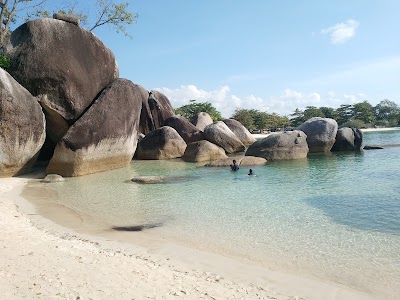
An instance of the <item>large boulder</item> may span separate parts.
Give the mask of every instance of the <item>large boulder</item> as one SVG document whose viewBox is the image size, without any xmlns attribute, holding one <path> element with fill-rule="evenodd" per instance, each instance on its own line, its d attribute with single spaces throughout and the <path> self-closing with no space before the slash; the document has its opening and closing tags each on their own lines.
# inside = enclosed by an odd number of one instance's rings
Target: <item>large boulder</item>
<svg viewBox="0 0 400 300">
<path fill-rule="evenodd" d="M 125 166 L 130 162 L 136 149 L 137 144 L 139 120 L 142 102 L 142 95 L 140 87 L 125 79 L 117 79 L 105 89 L 101 93 L 94 103 L 82 117 L 71 126 L 66 134 L 57 145 L 55 149 L 54 154 L 47 168 L 47 173 L 55 173 L 64 176 L 77 176 L 104 171 Z"/>
<path fill-rule="evenodd" d="M 248 146 L 254 143 L 256 140 L 251 134 L 239 121 L 232 119 L 226 119 L 222 121 L 228 126 L 228 127 L 238 138 L 245 146 Z"/>
<path fill-rule="evenodd" d="M 297 129 L 303 131 L 307 136 L 307 141 L 310 153 L 325 152 L 329 152 L 334 144 L 338 128 L 338 124 L 335 120 L 330 118 L 326 118 L 314 117 L 301 124 Z"/>
<path fill-rule="evenodd" d="M 257 141 L 250 146 L 247 150 L 245 154 L 247 156 L 253 156 L 262 157 L 268 160 L 288 160 L 306 158 L 309 151 L 306 139 L 307 137 L 304 132 L 296 130 L 295 131 L 275 133 L 263 139 Z"/>
<path fill-rule="evenodd" d="M 204 112 L 201 112 L 196 115 L 194 121 L 193 119 L 193 123 L 199 130 L 204 131 L 205 127 L 213 123 L 213 121 L 211 117 L 208 113 Z"/>
<path fill-rule="evenodd" d="M 0 68 L 0 177 L 7 177 L 17 175 L 33 164 L 36 160 L 38 154 L 45 140 L 45 119 L 41 107 L 37 101 L 29 92 L 10 76 L 7 72 Z"/>
<path fill-rule="evenodd" d="M 164 126 L 149 133 L 141 140 L 139 144 L 135 155 L 139 159 L 150 159 L 159 160 L 177 158 L 181 157 L 183 155 L 187 145 L 183 139 L 174 128 L 168 126 Z"/>
<path fill-rule="evenodd" d="M 149 95 L 148 101 L 149 109 L 151 113 L 152 119 L 153 117 L 154 129 L 156 129 L 162 127 L 166 119 L 174 115 L 174 111 L 171 104 L 169 100 L 165 95 L 158 91 L 152 90 Z M 146 134 L 145 132 L 142 133 Z"/>
<path fill-rule="evenodd" d="M 168 118 L 164 121 L 164 126 L 169 126 L 173 128 L 177 131 L 187 144 L 205 139 L 203 132 L 198 129 L 184 117 L 175 115 Z"/>
<path fill-rule="evenodd" d="M 198 162 L 218 160 L 220 159 L 227 158 L 227 156 L 223 148 L 220 147 L 205 140 L 201 140 L 203 141 L 199 141 L 192 143 L 188 144 L 183 156 L 182 157 L 183 160 L 189 162 Z"/>
<path fill-rule="evenodd" d="M 70 125 L 74 123 L 91 104 L 97 95 L 118 76 L 117 64 L 113 54 L 93 33 L 71 23 L 55 19 L 37 19 L 26 23 L 14 30 L 10 38 L 10 43 L 6 49 L 7 55 L 11 60 L 10 74 L 34 96 L 40 96 L 41 103 L 45 110 L 48 123 L 47 129 L 50 131 L 54 130 L 59 132 L 49 134 L 57 143 Z M 62 124 L 60 129 L 56 124 Z"/>
<path fill-rule="evenodd" d="M 331 150 L 332 151 L 358 151 L 362 149 L 363 141 L 363 134 L 361 130 L 357 128 L 354 128 L 344 127 L 337 130 L 336 140 Z"/>
<path fill-rule="evenodd" d="M 204 130 L 204 134 L 207 140 L 221 147 L 228 153 L 234 153 L 244 151 L 245 147 L 241 141 L 237 137 L 228 127 L 223 121 L 219 121 L 206 126 Z"/>
</svg>

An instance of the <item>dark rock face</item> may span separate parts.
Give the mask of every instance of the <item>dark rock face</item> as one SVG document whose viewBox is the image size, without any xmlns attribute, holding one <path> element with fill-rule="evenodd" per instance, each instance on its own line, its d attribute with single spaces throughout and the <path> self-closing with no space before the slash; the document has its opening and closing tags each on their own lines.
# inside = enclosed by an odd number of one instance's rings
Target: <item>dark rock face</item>
<svg viewBox="0 0 400 300">
<path fill-rule="evenodd" d="M 239 121 L 232 119 L 226 119 L 222 121 L 228 126 L 228 127 L 238 138 L 243 144 L 248 146 L 249 145 L 253 144 L 256 140 L 251 134 Z"/>
<path fill-rule="evenodd" d="M 243 144 L 236 136 L 228 127 L 224 122 L 220 121 L 211 124 L 205 127 L 204 132 L 205 137 L 211 142 L 221 147 L 228 153 L 234 153 L 246 150 Z"/>
<path fill-rule="evenodd" d="M 153 118 L 155 129 L 162 127 L 165 120 L 170 117 L 174 115 L 174 111 L 169 100 L 165 95 L 160 92 L 156 91 L 151 91 L 149 95 L 149 97 L 148 102 L 150 111 Z"/>
<path fill-rule="evenodd" d="M 313 117 L 302 124 L 296 129 L 303 131 L 307 136 L 307 141 L 310 153 L 325 152 L 329 152 L 334 144 L 338 128 L 338 123 L 333 119 L 327 118 Z"/>
<path fill-rule="evenodd" d="M 164 126 L 149 133 L 142 139 L 138 145 L 137 151 L 135 155 L 138 159 L 150 159 L 159 160 L 177 158 L 182 156 L 185 150 L 187 145 L 183 139 L 174 128 L 168 126 Z"/>
<path fill-rule="evenodd" d="M 47 168 L 47 173 L 55 173 L 64 176 L 77 176 L 104 171 L 125 166 L 130 162 L 136 149 L 138 137 L 139 120 L 143 95 L 140 87 L 125 79 L 117 79 L 105 89 L 101 93 L 94 103 L 85 113 L 68 131 L 55 148 L 54 154 Z"/>
<path fill-rule="evenodd" d="M 268 160 L 288 160 L 306 158 L 309 151 L 306 139 L 307 137 L 304 132 L 296 130 L 295 131 L 276 133 L 269 136 L 263 139 L 257 141 L 251 145 L 248 149 L 245 154 L 247 156 L 251 156 L 262 157 Z"/>
<path fill-rule="evenodd" d="M 174 111 L 168 98 L 163 94 L 157 91 L 151 91 L 148 95 L 148 99 L 143 103 L 141 115 L 140 120 L 140 133 L 146 134 L 154 130 L 163 126 L 165 120 L 170 117 L 174 115 Z"/>
<path fill-rule="evenodd" d="M 205 136 L 204 136 L 203 132 L 198 129 L 184 117 L 174 115 L 168 118 L 164 121 L 164 126 L 169 126 L 173 128 L 177 131 L 187 144 L 201 140 L 205 140 Z"/>
<path fill-rule="evenodd" d="M 7 72 L 0 68 L 0 177 L 7 177 L 17 175 L 30 166 L 35 162 L 38 154 L 45 140 L 45 122 L 44 115 L 40 106 L 36 99 L 29 92 L 10 76 Z"/>
<path fill-rule="evenodd" d="M 213 121 L 211 117 L 208 113 L 204 112 L 200 112 L 195 118 L 193 121 L 193 123 L 199 130 L 204 131 L 205 127 L 213 123 Z"/>
<path fill-rule="evenodd" d="M 332 148 L 331 151 L 357 151 L 361 150 L 363 142 L 363 135 L 362 131 L 356 128 L 353 128 L 346 127 L 338 129 L 335 143 Z"/>
<path fill-rule="evenodd" d="M 11 43 L 7 48 L 7 55 L 11 58 L 12 64 L 10 73 L 15 79 L 35 96 L 41 95 L 41 100 L 47 111 L 51 111 L 63 118 L 66 124 L 71 125 L 91 104 L 98 94 L 118 76 L 117 65 L 113 53 L 96 37 L 90 32 L 71 23 L 54 19 L 37 19 L 26 23 L 17 28 L 12 34 L 10 39 Z"/>
<path fill-rule="evenodd" d="M 225 150 L 220 147 L 205 140 L 201 140 L 203 141 L 199 141 L 192 143 L 188 144 L 186 149 L 182 157 L 183 160 L 189 162 L 195 162 L 210 161 L 222 159 L 227 157 Z"/>
</svg>

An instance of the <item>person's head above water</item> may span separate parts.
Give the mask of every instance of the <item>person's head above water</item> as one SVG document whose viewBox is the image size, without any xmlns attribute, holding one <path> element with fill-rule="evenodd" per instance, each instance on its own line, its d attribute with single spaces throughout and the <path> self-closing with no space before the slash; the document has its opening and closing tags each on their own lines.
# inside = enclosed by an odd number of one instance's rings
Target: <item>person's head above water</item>
<svg viewBox="0 0 400 300">
<path fill-rule="evenodd" d="M 249 171 L 248 175 L 253 175 L 253 170 L 251 169 L 249 169 Z"/>
</svg>

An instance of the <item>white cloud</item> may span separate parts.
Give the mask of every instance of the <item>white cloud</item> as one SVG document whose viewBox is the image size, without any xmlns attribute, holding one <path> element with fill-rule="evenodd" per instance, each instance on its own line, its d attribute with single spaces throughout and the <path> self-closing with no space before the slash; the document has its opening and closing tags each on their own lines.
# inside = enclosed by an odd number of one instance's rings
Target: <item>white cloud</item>
<svg viewBox="0 0 400 300">
<path fill-rule="evenodd" d="M 333 91 L 328 92 L 326 96 L 322 97 L 318 92 L 304 93 L 289 89 L 284 90 L 282 94 L 278 96 L 271 96 L 267 99 L 253 95 L 246 96 L 242 97 L 232 94 L 231 90 L 229 86 L 223 86 L 219 89 L 208 91 L 200 89 L 194 85 L 183 85 L 176 89 L 164 88 L 158 88 L 154 89 L 161 92 L 167 96 L 171 102 L 172 106 L 175 108 L 188 104 L 190 100 L 195 100 L 199 102 L 209 102 L 226 118 L 231 117 L 236 109 L 242 108 L 249 109 L 256 109 L 260 111 L 265 111 L 271 113 L 277 113 L 281 115 L 289 115 L 297 108 L 303 110 L 308 106 L 314 106 L 318 107 L 325 106 L 337 108 L 342 104 L 361 102 L 366 99 L 364 94 L 345 94 L 340 97 Z"/>
<path fill-rule="evenodd" d="M 351 19 L 349 20 L 348 20 L 343 23 L 339 23 L 335 25 L 325 29 L 322 29 L 321 32 L 323 34 L 329 34 L 331 43 L 335 45 L 342 44 L 353 38 L 355 36 L 357 28 L 359 27 L 359 22 Z"/>
</svg>

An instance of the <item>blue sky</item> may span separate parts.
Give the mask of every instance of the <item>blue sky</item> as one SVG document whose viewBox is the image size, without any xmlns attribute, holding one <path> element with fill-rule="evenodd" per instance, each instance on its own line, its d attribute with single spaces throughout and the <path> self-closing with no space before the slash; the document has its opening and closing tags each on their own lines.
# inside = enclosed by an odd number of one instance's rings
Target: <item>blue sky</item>
<svg viewBox="0 0 400 300">
<path fill-rule="evenodd" d="M 308 105 L 338 108 L 341 104 L 351 104 L 366 100 L 375 105 L 384 99 L 390 99 L 400 105 L 400 17 L 400 1 L 396 0 L 269 0 L 196 0 L 130 0 L 132 10 L 140 15 L 136 23 L 127 29 L 134 39 L 128 39 L 104 26 L 94 32 L 115 54 L 120 70 L 120 77 L 127 78 L 149 90 L 156 89 L 168 96 L 174 108 L 186 104 L 192 99 L 211 102 L 225 117 L 230 117 L 236 108 L 250 108 L 287 115 L 297 108 L 303 109 Z"/>
</svg>

